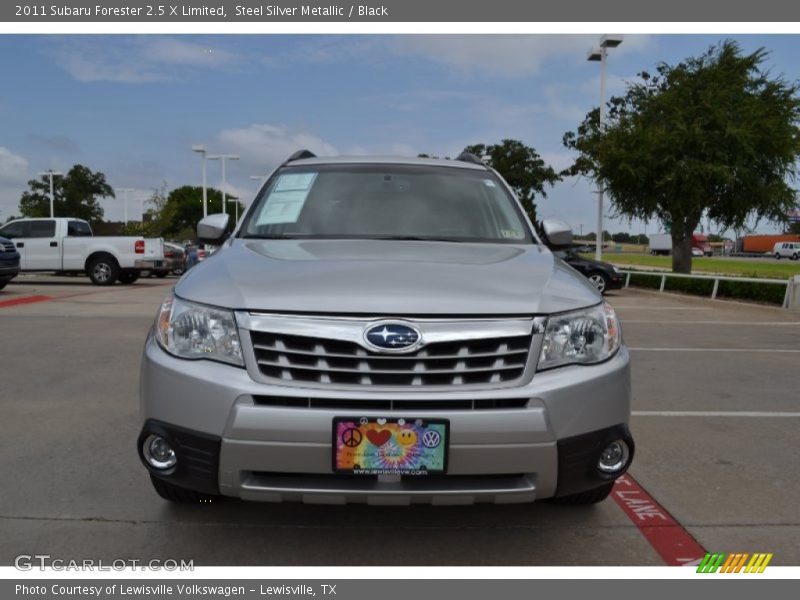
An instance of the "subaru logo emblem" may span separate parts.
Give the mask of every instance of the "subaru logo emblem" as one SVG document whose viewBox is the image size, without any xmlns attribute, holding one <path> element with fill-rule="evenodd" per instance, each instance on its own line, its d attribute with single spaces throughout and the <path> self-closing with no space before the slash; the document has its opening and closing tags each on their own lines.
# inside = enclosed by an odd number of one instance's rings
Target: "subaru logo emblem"
<svg viewBox="0 0 800 600">
<path fill-rule="evenodd" d="M 421 333 L 415 328 L 400 322 L 382 322 L 371 326 L 364 331 L 364 339 L 368 348 L 381 352 L 410 352 L 418 349 L 422 342 Z"/>
</svg>

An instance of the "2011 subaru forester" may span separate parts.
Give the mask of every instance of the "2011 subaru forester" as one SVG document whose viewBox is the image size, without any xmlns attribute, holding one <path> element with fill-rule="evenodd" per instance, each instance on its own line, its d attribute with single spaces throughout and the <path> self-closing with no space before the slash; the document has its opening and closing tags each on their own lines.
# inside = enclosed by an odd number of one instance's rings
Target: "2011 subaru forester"
<svg viewBox="0 0 800 600">
<path fill-rule="evenodd" d="M 553 255 L 536 233 L 507 183 L 497 173 L 470 154 L 455 160 L 388 158 L 320 158 L 301 150 L 271 174 L 237 228 L 230 233 L 227 215 L 210 215 L 197 226 L 200 240 L 223 245 L 216 254 L 187 273 L 163 302 L 145 346 L 141 379 L 142 430 L 138 440 L 139 454 L 159 495 L 173 501 L 199 501 L 216 494 L 252 500 L 374 504 L 516 502 L 552 497 L 571 504 L 602 501 L 632 461 L 634 446 L 627 424 L 630 412 L 629 358 L 615 313 L 586 279 Z M 544 221 L 544 235 L 550 248 L 570 245 L 572 232 L 559 221 Z"/>
</svg>

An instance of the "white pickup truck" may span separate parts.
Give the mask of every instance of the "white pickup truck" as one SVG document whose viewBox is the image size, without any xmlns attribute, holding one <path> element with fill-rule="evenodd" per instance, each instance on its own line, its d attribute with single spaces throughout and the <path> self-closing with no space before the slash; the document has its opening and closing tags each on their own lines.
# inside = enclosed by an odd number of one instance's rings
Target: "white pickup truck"
<svg viewBox="0 0 800 600">
<path fill-rule="evenodd" d="M 70 273 L 85 272 L 95 285 L 112 285 L 118 280 L 124 284 L 131 284 L 138 279 L 141 271 L 158 269 L 164 264 L 163 241 L 159 238 L 148 238 L 132 236 L 94 237 L 89 222 L 74 218 L 25 218 L 11 221 L 0 228 L 0 236 L 12 239 L 21 257 L 20 265 L 23 272 L 40 271 L 50 271 Z"/>
</svg>

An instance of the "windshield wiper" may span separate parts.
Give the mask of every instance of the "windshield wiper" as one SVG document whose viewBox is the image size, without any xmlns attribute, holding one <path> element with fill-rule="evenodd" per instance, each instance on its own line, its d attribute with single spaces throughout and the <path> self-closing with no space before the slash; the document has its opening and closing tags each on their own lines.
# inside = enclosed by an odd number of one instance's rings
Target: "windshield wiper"
<svg viewBox="0 0 800 600">
<path fill-rule="evenodd" d="M 444 242 L 453 242 L 460 243 L 463 241 L 457 238 L 439 237 L 431 237 L 409 236 L 371 236 L 364 239 L 387 241 L 421 241 Z"/>
</svg>

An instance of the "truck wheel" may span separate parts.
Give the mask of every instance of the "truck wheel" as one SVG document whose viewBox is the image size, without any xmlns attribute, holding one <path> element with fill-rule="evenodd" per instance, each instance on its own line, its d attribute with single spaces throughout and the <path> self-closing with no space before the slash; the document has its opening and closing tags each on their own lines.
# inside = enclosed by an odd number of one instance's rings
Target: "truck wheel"
<svg viewBox="0 0 800 600">
<path fill-rule="evenodd" d="M 119 277 L 119 266 L 115 258 L 110 255 L 101 255 L 92 258 L 87 267 L 87 273 L 93 284 L 104 286 L 113 285 Z"/>
<path fill-rule="evenodd" d="M 775 255 L 774 256 L 776 260 L 780 260 L 781 258 L 781 257 L 780 253 L 775 253 Z"/>
<path fill-rule="evenodd" d="M 8 281 L 0 281 L 0 290 L 1 290 L 7 286 Z"/>
<path fill-rule="evenodd" d="M 791 259 L 797 261 L 799 257 L 800 259 L 800 257 L 797 253 L 793 253 Z"/>
<path fill-rule="evenodd" d="M 138 280 L 140 276 L 139 272 L 135 271 L 124 271 L 119 274 L 119 280 L 121 284 L 129 285 L 134 283 Z"/>
<path fill-rule="evenodd" d="M 598 271 L 596 271 L 591 273 L 588 277 L 589 281 L 593 284 L 600 293 L 603 294 L 607 288 L 610 281 L 607 275 Z"/>
<path fill-rule="evenodd" d="M 186 503 L 209 503 L 220 499 L 221 497 L 203 493 L 179 487 L 152 475 L 150 476 L 153 487 L 160 497 L 171 502 Z"/>
<path fill-rule="evenodd" d="M 614 482 L 610 482 L 600 487 L 580 493 L 560 497 L 550 498 L 551 502 L 562 505 L 572 506 L 596 504 L 606 499 L 610 494 L 613 488 Z"/>
</svg>

